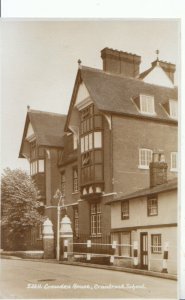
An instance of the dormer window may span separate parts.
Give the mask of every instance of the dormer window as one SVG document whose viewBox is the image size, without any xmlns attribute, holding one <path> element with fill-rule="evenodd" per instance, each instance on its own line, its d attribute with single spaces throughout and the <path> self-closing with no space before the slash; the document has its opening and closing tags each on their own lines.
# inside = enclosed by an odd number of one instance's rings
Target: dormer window
<svg viewBox="0 0 185 300">
<path fill-rule="evenodd" d="M 176 119 L 178 118 L 178 112 L 177 101 L 175 100 L 170 99 L 169 102 L 169 109 L 170 117 Z"/>
<path fill-rule="evenodd" d="M 155 114 L 154 101 L 154 97 L 150 95 L 145 95 L 141 94 L 140 97 L 140 112 L 146 114 Z"/>
</svg>

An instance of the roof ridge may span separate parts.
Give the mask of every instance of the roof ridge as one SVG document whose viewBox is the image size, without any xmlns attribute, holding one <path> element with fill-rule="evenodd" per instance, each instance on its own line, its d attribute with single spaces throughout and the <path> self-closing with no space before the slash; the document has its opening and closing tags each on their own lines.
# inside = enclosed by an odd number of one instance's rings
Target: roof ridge
<svg viewBox="0 0 185 300">
<path fill-rule="evenodd" d="M 139 76 L 139 77 L 135 78 L 123 75 L 124 74 L 116 74 L 109 72 L 107 72 L 103 70 L 95 68 L 85 66 L 81 66 L 81 68 L 82 72 L 84 68 L 84 70 L 88 69 L 86 70 L 91 70 L 96 71 L 103 74 L 112 76 L 113 77 L 119 78 L 132 80 L 140 82 L 144 82 L 142 83 L 150 86 L 155 86 L 161 88 L 170 89 L 174 90 L 172 89 L 177 89 L 178 87 L 174 85 L 174 87 L 168 87 L 162 86 L 155 84 L 153 84 L 145 82 L 140 78 L 140 74 Z M 148 70 L 145 70 L 145 71 L 141 73 L 142 74 Z"/>
<path fill-rule="evenodd" d="M 28 110 L 28 113 L 36 113 L 45 114 L 56 115 L 66 117 L 67 115 L 68 114 L 63 114 L 52 112 L 37 110 L 32 109 Z"/>
</svg>

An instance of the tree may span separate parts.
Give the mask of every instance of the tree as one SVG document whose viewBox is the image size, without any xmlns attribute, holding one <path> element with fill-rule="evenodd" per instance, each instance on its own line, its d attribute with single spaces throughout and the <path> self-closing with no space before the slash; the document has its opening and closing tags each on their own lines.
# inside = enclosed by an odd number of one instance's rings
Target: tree
<svg viewBox="0 0 185 300">
<path fill-rule="evenodd" d="M 11 246 L 15 245 L 15 242 L 21 241 L 23 242 L 27 232 L 43 222 L 44 218 L 39 212 L 38 210 L 41 205 L 38 199 L 38 192 L 33 181 L 29 175 L 24 171 L 18 169 L 12 170 L 7 167 L 2 175 L 1 186 L 2 214 L 2 227 L 6 232 L 6 238 Z"/>
</svg>

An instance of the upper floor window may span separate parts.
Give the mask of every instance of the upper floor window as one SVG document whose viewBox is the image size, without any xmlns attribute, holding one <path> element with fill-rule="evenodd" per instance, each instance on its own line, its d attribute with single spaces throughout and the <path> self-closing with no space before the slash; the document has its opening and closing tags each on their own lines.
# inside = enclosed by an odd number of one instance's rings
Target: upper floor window
<svg viewBox="0 0 185 300">
<path fill-rule="evenodd" d="M 173 171 L 177 172 L 178 166 L 177 167 L 178 157 L 177 152 L 171 152 L 171 171 Z"/>
<path fill-rule="evenodd" d="M 78 170 L 76 166 L 74 169 L 73 167 L 73 192 L 77 192 L 78 190 Z"/>
<path fill-rule="evenodd" d="M 34 175 L 38 173 L 44 173 L 45 171 L 45 164 L 44 159 L 38 159 L 40 160 L 35 160 L 30 163 L 31 175 Z"/>
<path fill-rule="evenodd" d="M 33 160 L 37 158 L 36 147 L 36 142 L 34 141 L 30 143 L 30 159 Z"/>
<path fill-rule="evenodd" d="M 169 100 L 169 107 L 170 117 L 176 119 L 178 118 L 178 110 L 177 101 L 175 100 L 171 100 L 173 99 Z"/>
<path fill-rule="evenodd" d="M 126 200 L 122 202 L 121 203 L 121 218 L 122 220 L 129 219 L 129 202 L 130 201 Z"/>
<path fill-rule="evenodd" d="M 101 204 L 99 203 L 94 203 L 90 205 L 91 225 L 90 223 L 91 227 L 91 234 L 92 236 L 96 236 L 101 234 Z"/>
<path fill-rule="evenodd" d="M 73 149 L 76 150 L 78 146 L 78 140 L 76 135 L 74 133 L 73 136 Z"/>
<path fill-rule="evenodd" d="M 152 150 L 143 148 L 141 149 L 139 149 L 139 168 L 144 169 L 149 169 L 149 165 L 152 160 Z"/>
<path fill-rule="evenodd" d="M 152 114 L 156 113 L 155 112 L 154 103 L 154 97 L 150 95 L 140 95 L 140 109 L 141 113 Z"/>
<path fill-rule="evenodd" d="M 162 245 L 161 234 L 152 234 L 151 237 L 151 252 L 154 253 L 161 253 L 162 251 Z"/>
<path fill-rule="evenodd" d="M 156 196 L 155 197 L 151 197 L 147 199 L 147 208 L 148 216 L 154 216 L 158 215 L 158 200 Z"/>
<path fill-rule="evenodd" d="M 65 185 L 66 183 L 65 172 L 62 172 L 61 175 L 61 192 L 64 197 L 65 195 Z"/>
<path fill-rule="evenodd" d="M 92 104 L 82 110 L 81 111 L 81 131 L 80 129 L 81 134 L 80 139 L 81 161 L 81 185 L 85 185 L 97 181 L 103 181 L 103 133 L 102 120 L 102 116 L 93 104 Z"/>
</svg>

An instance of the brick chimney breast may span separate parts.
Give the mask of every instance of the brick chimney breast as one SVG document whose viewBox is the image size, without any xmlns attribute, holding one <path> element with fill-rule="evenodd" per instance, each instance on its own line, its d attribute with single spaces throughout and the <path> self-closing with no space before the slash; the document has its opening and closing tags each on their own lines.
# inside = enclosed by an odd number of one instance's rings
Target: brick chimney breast
<svg viewBox="0 0 185 300">
<path fill-rule="evenodd" d="M 103 61 L 103 69 L 104 71 L 116 74 L 121 74 L 125 76 L 136 78 L 139 74 L 140 69 L 139 71 L 141 60 L 141 56 L 140 56 L 126 52 L 116 50 L 108 48 L 104 48 L 101 52 L 101 57 Z"/>
<path fill-rule="evenodd" d="M 153 154 L 153 158 L 151 163 L 150 164 L 150 187 L 153 187 L 167 182 L 167 169 L 168 167 L 166 162 L 165 161 L 164 155 L 163 153 L 159 151 L 155 151 Z"/>
</svg>

